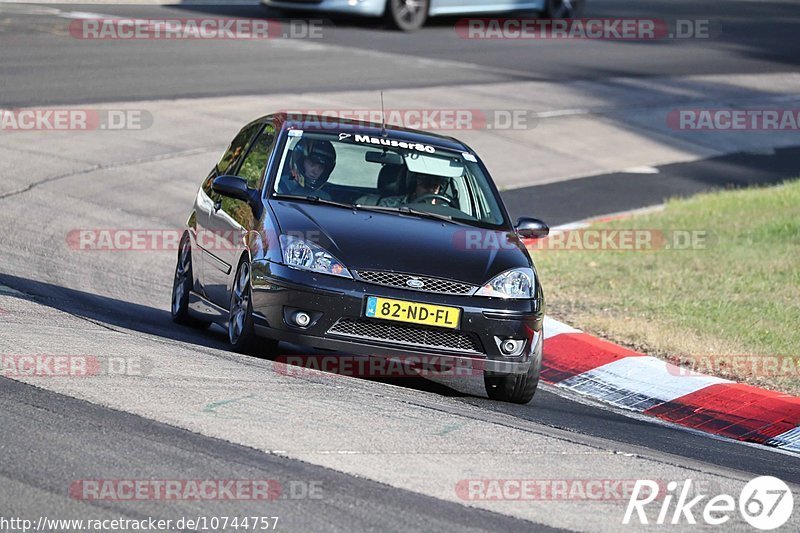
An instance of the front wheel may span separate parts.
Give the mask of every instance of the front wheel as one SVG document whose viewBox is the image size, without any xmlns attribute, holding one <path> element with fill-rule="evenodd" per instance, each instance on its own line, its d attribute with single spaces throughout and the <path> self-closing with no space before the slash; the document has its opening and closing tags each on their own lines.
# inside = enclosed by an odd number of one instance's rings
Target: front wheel
<svg viewBox="0 0 800 533">
<path fill-rule="evenodd" d="M 412 31 L 420 29 L 425 23 L 428 16 L 429 0 L 388 0 L 386 8 L 386 17 L 393 26 L 402 31 Z"/>
<path fill-rule="evenodd" d="M 230 346 L 237 352 L 250 354 L 271 353 L 277 349 L 277 342 L 272 340 L 258 338 L 255 333 L 253 322 L 251 275 L 250 261 L 245 257 L 239 264 L 231 293 L 231 298 L 228 323 L 228 333 Z"/>
<path fill-rule="evenodd" d="M 585 4 L 585 0 L 546 0 L 545 4 L 544 17 L 552 19 L 568 19 L 577 18 L 582 15 Z"/>
<path fill-rule="evenodd" d="M 543 332 L 538 343 L 531 356 L 531 364 L 526 374 L 508 374 L 484 373 L 484 379 L 485 389 L 490 399 L 500 401 L 522 404 L 527 404 L 532 400 L 537 389 L 541 370 L 542 360 Z"/>
</svg>

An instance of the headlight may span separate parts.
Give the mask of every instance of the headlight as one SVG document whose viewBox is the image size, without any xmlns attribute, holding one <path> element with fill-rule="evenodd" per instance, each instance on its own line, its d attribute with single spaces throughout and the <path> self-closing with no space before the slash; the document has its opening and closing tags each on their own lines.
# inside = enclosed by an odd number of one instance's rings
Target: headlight
<svg viewBox="0 0 800 533">
<path fill-rule="evenodd" d="M 535 275 L 531 268 L 516 268 L 504 272 L 496 276 L 477 291 L 476 295 L 512 299 L 528 299 L 533 297 Z"/>
<path fill-rule="evenodd" d="M 344 277 L 353 279 L 351 275 L 345 266 L 328 252 L 321 247 L 317 245 L 295 237 L 284 235 L 280 235 L 280 242 L 284 263 L 288 266 L 320 273 Z"/>
</svg>

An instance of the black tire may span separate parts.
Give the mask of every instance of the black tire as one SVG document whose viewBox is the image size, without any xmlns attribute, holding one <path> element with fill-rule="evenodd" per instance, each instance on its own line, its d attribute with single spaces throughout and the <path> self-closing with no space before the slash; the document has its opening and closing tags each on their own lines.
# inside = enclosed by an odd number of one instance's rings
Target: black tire
<svg viewBox="0 0 800 533">
<path fill-rule="evenodd" d="M 545 9 L 543 14 L 545 18 L 556 19 L 570 19 L 579 18 L 582 14 L 585 7 L 585 0 L 546 0 Z"/>
<path fill-rule="evenodd" d="M 388 21 L 393 27 L 402 31 L 414 31 L 420 29 L 428 19 L 429 0 L 387 0 L 385 15 Z"/>
<path fill-rule="evenodd" d="M 543 333 L 539 342 L 531 357 L 531 364 L 526 374 L 506 374 L 484 373 L 484 379 L 485 389 L 490 399 L 500 401 L 521 404 L 528 404 L 533 398 L 538 386 L 541 371 L 542 359 Z"/>
<path fill-rule="evenodd" d="M 250 277 L 251 267 L 249 259 L 245 256 L 239 263 L 231 292 L 231 300 L 229 308 L 228 329 L 229 342 L 234 351 L 252 355 L 273 355 L 277 350 L 278 341 L 260 338 L 255 334 L 253 323 L 252 296 L 252 290 Z"/>
<path fill-rule="evenodd" d="M 189 298 L 189 294 L 193 287 L 193 280 L 191 242 L 188 233 L 185 233 L 180 242 L 173 284 L 171 303 L 171 314 L 172 320 L 176 323 L 202 329 L 208 328 L 211 323 L 199 320 L 190 316 L 188 306 Z"/>
</svg>

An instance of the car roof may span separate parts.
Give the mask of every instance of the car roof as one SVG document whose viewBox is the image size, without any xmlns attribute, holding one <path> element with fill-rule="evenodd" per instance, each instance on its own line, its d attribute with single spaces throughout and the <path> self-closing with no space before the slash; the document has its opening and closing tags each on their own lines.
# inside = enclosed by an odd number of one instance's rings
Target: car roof
<svg viewBox="0 0 800 533">
<path fill-rule="evenodd" d="M 384 131 L 382 125 L 378 123 L 352 120 L 324 115 L 292 113 L 277 113 L 262 117 L 259 121 L 274 120 L 279 128 L 283 130 L 294 128 L 309 131 L 321 132 L 344 131 L 377 137 L 383 136 Z M 403 141 L 430 145 L 461 152 L 473 152 L 468 146 L 455 138 L 393 125 L 386 125 L 385 132 L 387 137 Z"/>
</svg>

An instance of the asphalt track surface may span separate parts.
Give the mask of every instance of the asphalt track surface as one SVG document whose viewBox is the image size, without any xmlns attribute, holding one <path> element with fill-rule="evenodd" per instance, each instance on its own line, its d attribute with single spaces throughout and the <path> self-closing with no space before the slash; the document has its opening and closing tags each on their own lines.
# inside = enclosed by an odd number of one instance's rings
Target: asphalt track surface
<svg viewBox="0 0 800 533">
<path fill-rule="evenodd" d="M 712 38 L 646 42 L 620 41 L 469 41 L 458 38 L 453 28 L 457 18 L 433 19 L 432 25 L 411 36 L 379 29 L 371 21 L 338 17 L 323 27 L 322 39 L 293 40 L 202 42 L 146 41 L 142 42 L 90 41 L 70 38 L 68 28 L 71 19 L 29 14 L 30 8 L 4 5 L 0 11 L 0 39 L 4 55 L 0 67 L 0 106 L 18 106 L 246 94 L 305 92 L 318 90 L 379 89 L 532 80 L 586 80 L 625 77 L 659 77 L 704 74 L 761 73 L 795 71 L 800 63 L 800 43 L 795 35 L 800 19 L 796 4 L 790 1 L 662 0 L 597 0 L 588 4 L 586 17 L 658 18 L 673 24 L 677 20 L 709 20 Z M 47 6 L 69 11 L 81 10 L 122 17 L 156 18 L 173 17 L 263 17 L 275 14 L 259 6 L 184 6 L 76 5 Z"/>
<path fill-rule="evenodd" d="M 269 514 L 284 517 L 287 530 L 471 530 L 526 530 L 536 525 L 494 513 L 473 509 L 300 462 L 255 451 L 218 439 L 202 436 L 135 415 L 103 407 L 1 378 L 0 391 L 3 408 L 0 413 L 4 439 L 1 473 L 6 489 L 2 497 L 5 515 L 32 516 L 34 509 L 45 509 L 52 515 L 70 516 L 72 501 L 64 502 L 63 490 L 77 479 L 111 478 L 250 479 L 268 472 L 270 479 L 311 480 L 326 487 L 325 503 L 307 500 L 270 502 Z M 635 418 L 556 393 L 544 386 L 530 406 L 514 406 L 487 401 L 473 384 L 421 379 L 369 380 L 370 386 L 397 386 L 417 402 L 431 392 L 448 402 L 445 409 L 457 412 L 461 404 L 477 409 L 487 423 L 501 416 L 543 432 L 562 433 L 582 441 L 601 439 L 604 447 L 610 446 L 617 452 L 653 457 L 671 464 L 687 465 L 699 474 L 711 471 L 737 472 L 746 476 L 775 475 L 791 483 L 800 483 L 800 462 L 791 456 L 756 447 L 715 439 L 644 419 Z M 114 330 L 126 330 L 134 340 L 140 335 L 202 352 L 206 349 L 225 350 L 225 336 L 219 331 L 197 332 L 172 326 L 166 307 L 166 296 L 151 306 L 95 294 L 103 280 L 81 290 L 37 281 L 34 267 L 29 277 L 0 275 L 0 284 L 19 290 L 39 305 Z M 100 502 L 81 507 L 80 516 L 177 517 L 202 513 L 207 516 L 253 510 L 252 504 L 234 505 L 227 501 L 198 504 Z M 541 192 L 556 197 L 576 185 L 571 181 L 541 186 Z M 564 216 L 572 220 L 595 214 L 578 206 Z M 14 327 L 6 328 L 5 350 L 13 353 L 14 336 Z M 778 169 L 763 178 L 765 182 L 786 178 Z M 30 314 L 27 319 L 33 331 L 40 329 Z M 140 290 L 142 281 L 134 281 L 131 290 Z"/>
<path fill-rule="evenodd" d="M 339 473 L 332 470 L 261 453 L 245 447 L 222 442 L 124 413 L 101 408 L 86 402 L 48 393 L 4 378 L 0 383 L 0 402 L 3 406 L 3 428 L 16 427 L 16 431 L 4 431 L 4 450 L 22 450 L 21 456 L 5 457 L 2 475 L 6 488 L 18 484 L 44 494 L 39 504 L 53 519 L 64 511 L 58 504 L 50 505 L 49 497 L 58 498 L 74 479 L 73 471 L 85 469 L 84 461 L 91 460 L 93 470 L 107 477 L 114 471 L 123 479 L 135 471 L 138 479 L 291 479 L 295 487 L 285 485 L 286 499 L 277 498 L 268 502 L 268 516 L 284 517 L 287 523 L 279 526 L 295 531 L 413 530 L 510 531 L 530 527 L 530 523 L 500 514 L 473 509 Z M 155 505 L 143 505 L 139 502 L 103 502 L 97 510 L 103 516 L 141 519 L 149 516 L 177 520 L 184 516 L 224 516 L 231 513 L 230 502 L 217 501 L 201 507 L 192 502 L 178 502 L 166 513 Z M 22 492 L 22 498 L 4 496 L 3 515 L 30 515 L 28 506 L 16 507 L 27 495 Z M 251 516 L 264 514 L 264 502 L 238 505 L 235 512 Z M 307 482 L 309 491 L 325 487 L 325 500 L 298 498 L 305 490 L 298 482 Z M 41 461 L 47 457 L 58 457 L 59 461 Z M 556 531 L 551 528 L 536 526 L 543 531 Z"/>
<path fill-rule="evenodd" d="M 111 43 L 100 49 L 67 40 L 50 41 L 57 18 L 3 13 L 0 70 L 2 106 L 37 105 L 290 91 L 294 88 L 334 90 L 506 81 L 516 79 L 570 79 L 714 73 L 753 73 L 797 70 L 800 42 L 792 32 L 800 12 L 789 2 L 636 2 L 596 2 L 589 16 L 717 17 L 727 31 L 712 43 L 683 42 L 666 44 L 608 43 L 561 48 L 546 43 L 534 55 L 522 43 L 466 46 L 452 37 L 452 19 L 437 22 L 413 38 L 373 29 L 363 21 L 334 20 L 335 28 L 322 44 L 339 47 L 327 54 L 284 46 L 272 47 L 266 62 L 257 44 L 236 42 L 218 46 L 177 48 L 168 43 L 142 43 L 138 49 Z M 170 503 L 75 502 L 65 496 L 66 488 L 78 478 L 269 478 L 319 481 L 326 487 L 324 502 L 306 499 L 272 501 L 268 514 L 281 516 L 290 531 L 528 530 L 544 528 L 535 519 L 528 521 L 470 507 L 234 443 L 0 377 L 2 445 L 0 509 L 5 517 L 82 512 L 93 517 L 217 515 L 255 511 L 253 504 L 224 502 Z M 430 392 L 440 398 L 432 408 L 454 413 L 468 412 L 475 420 L 514 425 L 622 454 L 646 457 L 667 465 L 677 464 L 697 472 L 736 476 L 774 475 L 800 485 L 800 464 L 795 457 L 748 445 L 720 440 L 614 411 L 542 388 L 531 405 L 519 406 L 489 402 L 473 385 L 419 379 L 338 383 L 341 389 L 386 388 L 409 402 L 430 403 Z M 55 267 L 34 243 L 29 250 L 17 241 L 2 246 L 7 269 L 0 267 L 0 284 L 22 292 L 14 295 L 30 314 L 30 333 L 45 332 L 55 313 L 102 330 L 125 331 L 130 344 L 159 342 L 164 351 L 196 352 L 201 359 L 225 350 L 225 336 L 219 331 L 198 332 L 174 326 L 169 319 L 167 294 L 146 280 L 115 271 L 118 265 L 101 257 L 73 268 L 95 270 L 62 284 L 44 281 Z M 774 183 L 796 176 L 799 149 L 783 149 L 771 154 L 741 154 L 660 167 L 658 174 L 610 174 L 514 190 L 505 197 L 513 214 L 535 213 L 553 225 L 658 203 L 667 198 L 731 186 Z M 74 191 L 69 183 L 52 183 L 40 198 L 35 191 L 0 200 L 8 213 L 22 213 L 46 223 L 50 209 L 71 211 Z M 94 6 L 86 10 L 125 16 L 157 17 L 176 13 L 245 16 L 264 13 L 258 7 L 214 7 Z M 103 214 L 112 218 L 116 212 L 145 221 L 162 217 L 146 201 L 116 198 Z M 373 52 L 422 56 L 458 63 L 441 70 L 410 60 L 407 70 L 397 70 L 395 60 Z M 0 333 L 4 352 L 12 352 L 25 327 L 16 322 Z M 35 236 L 27 222 L 14 224 L 14 232 Z M 369 436 L 369 428 L 354 428 L 354 438 Z M 79 225 L 81 213 L 71 213 Z"/>
</svg>

